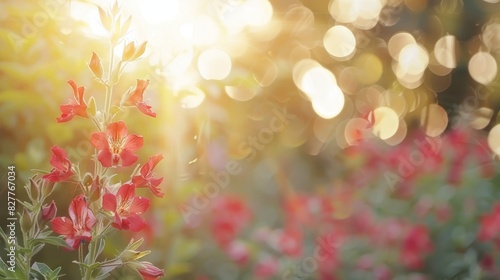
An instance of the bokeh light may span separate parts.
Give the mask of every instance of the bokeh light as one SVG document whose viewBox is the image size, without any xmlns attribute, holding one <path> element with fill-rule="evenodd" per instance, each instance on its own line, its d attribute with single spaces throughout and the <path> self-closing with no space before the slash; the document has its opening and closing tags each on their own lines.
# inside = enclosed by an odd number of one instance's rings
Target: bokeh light
<svg viewBox="0 0 500 280">
<path fill-rule="evenodd" d="M 198 69 L 202 77 L 207 80 L 222 80 L 226 78 L 229 74 L 231 70 L 232 65 L 230 56 L 225 52 L 221 50 L 217 49 L 209 49 L 200 54 L 198 61 Z"/>
<path fill-rule="evenodd" d="M 330 28 L 325 34 L 323 41 L 325 48 L 329 54 L 336 58 L 344 58 L 350 56 L 355 51 L 356 45 L 356 40 L 352 32 L 345 26 L 338 25 Z"/>
<path fill-rule="evenodd" d="M 468 67 L 470 74 L 474 80 L 481 84 L 486 85 L 490 84 L 494 80 L 497 75 L 498 69 L 497 63 L 494 57 L 490 54 L 486 52 L 478 52 L 472 56 L 472 57 L 469 61 Z"/>
</svg>

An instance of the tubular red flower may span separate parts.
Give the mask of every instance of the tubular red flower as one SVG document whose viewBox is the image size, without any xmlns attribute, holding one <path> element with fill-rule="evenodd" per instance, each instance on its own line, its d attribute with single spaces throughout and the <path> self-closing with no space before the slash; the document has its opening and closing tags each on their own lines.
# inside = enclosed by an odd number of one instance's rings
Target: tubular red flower
<svg viewBox="0 0 500 280">
<path fill-rule="evenodd" d="M 125 105 L 128 105 L 135 106 L 143 113 L 147 115 L 152 117 L 156 117 L 156 113 L 152 112 L 151 108 L 143 99 L 143 95 L 145 90 L 148 86 L 150 82 L 149 80 L 145 80 L 137 79 L 137 82 L 136 87 L 129 95 L 125 102 Z"/>
<path fill-rule="evenodd" d="M 124 184 L 119 189 L 116 195 L 109 193 L 104 195 L 102 205 L 104 210 L 113 212 L 114 216 L 114 221 L 111 226 L 121 230 L 130 230 L 133 232 L 137 232 L 143 229 L 146 225 L 146 223 L 139 215 L 144 213 L 148 208 L 150 204 L 149 199 L 135 196 L 135 185 L 131 184 Z"/>
<path fill-rule="evenodd" d="M 60 108 L 62 114 L 57 120 L 58 123 L 70 121 L 75 115 L 78 115 L 85 118 L 88 118 L 87 109 L 87 104 L 83 98 L 84 92 L 84 87 L 77 87 L 76 83 L 72 80 L 68 81 L 68 82 L 72 88 L 74 96 L 74 100 L 70 100 L 68 104 L 61 105 Z"/>
<path fill-rule="evenodd" d="M 135 134 L 129 134 L 126 126 L 123 121 L 119 121 L 108 124 L 106 132 L 94 132 L 91 137 L 91 144 L 99 150 L 98 159 L 104 167 L 118 166 L 120 162 L 122 166 L 129 166 L 137 161 L 138 156 L 133 153 L 143 147 L 143 137 Z"/>
<path fill-rule="evenodd" d="M 82 241 L 86 241 L 90 242 L 92 237 L 91 230 L 97 221 L 93 213 L 89 208 L 83 195 L 79 195 L 74 198 L 69 206 L 69 218 L 65 217 L 56 217 L 51 222 L 54 232 L 65 236 L 66 243 L 73 249 L 77 249 Z"/>
<path fill-rule="evenodd" d="M 57 146 L 53 146 L 51 149 L 52 153 L 52 156 L 50 160 L 50 164 L 54 167 L 49 174 L 44 175 L 42 178 L 51 182 L 60 182 L 65 180 L 72 176 L 74 173 L 72 170 L 72 165 L 67 156 L 66 152 L 61 148 Z"/>
<path fill-rule="evenodd" d="M 140 174 L 133 177 L 131 182 L 138 187 L 148 187 L 156 197 L 162 197 L 165 195 L 158 186 L 163 181 L 163 177 L 157 178 L 153 178 L 152 171 L 158 163 L 160 161 L 163 159 L 163 156 L 160 154 L 150 157 L 147 163 L 141 167 Z"/>
</svg>

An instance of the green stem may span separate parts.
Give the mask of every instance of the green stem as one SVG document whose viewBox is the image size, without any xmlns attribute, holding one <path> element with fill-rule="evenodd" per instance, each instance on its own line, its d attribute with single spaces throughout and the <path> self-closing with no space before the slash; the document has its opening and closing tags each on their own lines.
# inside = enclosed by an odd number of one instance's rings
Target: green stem
<svg viewBox="0 0 500 280">
<path fill-rule="evenodd" d="M 115 47 L 111 41 L 110 42 L 110 61 L 108 71 L 108 84 L 106 85 L 107 89 L 107 94 L 106 94 L 108 98 L 107 106 L 105 109 L 106 114 L 108 115 L 110 111 L 112 100 L 113 91 L 114 83 L 112 80 L 113 67 L 114 59 L 114 47 Z"/>
<path fill-rule="evenodd" d="M 83 263 L 83 256 L 82 247 L 80 243 L 80 246 L 78 248 L 78 253 L 79 263 Z M 82 265 L 79 265 L 81 275 L 83 276 L 84 275 Z"/>
<path fill-rule="evenodd" d="M 95 255 L 94 257 L 95 251 L 95 247 L 96 241 L 94 240 L 89 243 L 89 254 L 88 252 L 89 258 L 88 257 L 89 263 L 87 263 L 88 266 L 92 265 L 95 261 Z M 85 272 L 85 276 L 84 279 L 87 280 L 91 280 L 92 278 L 92 273 L 93 269 L 89 268 L 86 268 Z"/>
</svg>

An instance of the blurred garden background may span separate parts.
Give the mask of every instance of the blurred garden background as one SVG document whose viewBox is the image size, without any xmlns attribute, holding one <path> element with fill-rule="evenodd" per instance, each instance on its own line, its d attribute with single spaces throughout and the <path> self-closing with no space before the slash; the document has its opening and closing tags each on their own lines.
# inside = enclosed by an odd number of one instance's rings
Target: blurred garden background
<svg viewBox="0 0 500 280">
<path fill-rule="evenodd" d="M 104 255 L 112 255 L 132 238 L 145 237 L 143 248 L 153 251 L 146 259 L 166 271 L 164 279 L 500 279 L 500 114 L 500 74 L 500 2 L 496 0 L 168 0 L 118 1 L 123 19 L 132 16 L 131 29 L 116 51 L 118 57 L 126 43 L 148 41 L 144 57 L 127 67 L 115 88 L 114 103 L 139 79 L 151 80 L 144 96 L 158 116 L 149 119 L 136 109 L 117 113 L 120 118 L 127 118 L 128 131 L 144 135 L 144 146 L 138 153 L 142 163 L 158 152 L 165 156 L 153 173 L 165 178 L 160 186 L 166 196 L 151 200 L 152 206 L 145 216 L 149 226 L 139 233 L 116 232 L 107 242 Z M 95 127 L 82 117 L 65 124 L 55 122 L 60 115 L 59 105 L 66 103 L 72 92 L 66 81 L 71 80 L 84 87 L 87 96 L 104 103 L 104 87 L 93 76 L 88 65 L 93 51 L 109 62 L 109 44 L 96 7 L 111 8 L 115 2 L 105 0 L 3 0 L 0 5 L 0 165 L 3 171 L 13 163 L 18 171 L 18 197 L 24 197 L 22 186 L 39 170 L 50 171 L 50 147 L 57 145 L 67 150 L 69 159 L 83 170 L 92 168 L 94 151 L 89 138 Z M 62 266 L 63 279 L 80 279 L 75 265 L 70 262 L 77 254 L 49 245 L 36 257 L 52 267 Z M 53 195 L 62 216 L 78 190 L 73 184 L 62 183 Z M 109 279 L 137 279 L 124 268 L 112 272 Z M 6 195 L 4 176 L 0 190 L 3 205 Z M 153 197 L 148 191 L 137 190 L 139 195 Z M 8 217 L 2 208 L 0 219 Z"/>
</svg>

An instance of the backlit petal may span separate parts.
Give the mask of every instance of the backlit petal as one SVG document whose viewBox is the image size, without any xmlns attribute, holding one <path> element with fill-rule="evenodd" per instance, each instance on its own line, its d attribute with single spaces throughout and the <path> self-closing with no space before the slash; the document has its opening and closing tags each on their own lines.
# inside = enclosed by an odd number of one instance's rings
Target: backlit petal
<svg viewBox="0 0 500 280">
<path fill-rule="evenodd" d="M 142 214 L 147 210 L 150 204 L 150 200 L 146 198 L 140 197 L 134 197 L 133 200 L 130 210 L 131 213 Z"/>
<path fill-rule="evenodd" d="M 115 212 L 116 211 L 117 203 L 115 195 L 108 193 L 106 195 L 105 193 L 102 199 L 102 206 L 105 211 L 111 211 Z"/>
<path fill-rule="evenodd" d="M 133 151 L 139 150 L 143 145 L 143 137 L 135 134 L 131 134 L 127 136 L 126 141 L 124 147 L 124 149 L 128 150 Z"/>
<path fill-rule="evenodd" d="M 109 143 L 107 138 L 107 134 L 104 132 L 93 132 L 91 136 L 91 143 L 94 147 L 98 149 L 98 150 L 109 149 Z"/>
</svg>

